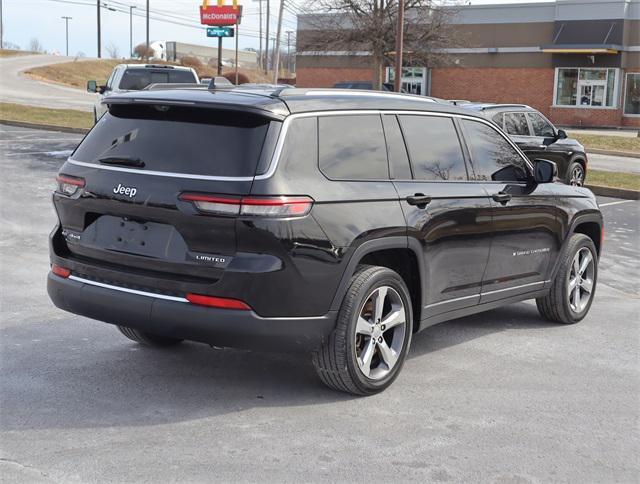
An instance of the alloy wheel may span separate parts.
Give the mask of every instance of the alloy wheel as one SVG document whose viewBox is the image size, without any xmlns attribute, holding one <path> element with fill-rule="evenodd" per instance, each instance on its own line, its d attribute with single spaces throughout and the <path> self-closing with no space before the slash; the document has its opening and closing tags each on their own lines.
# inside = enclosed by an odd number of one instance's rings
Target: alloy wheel
<svg viewBox="0 0 640 484">
<path fill-rule="evenodd" d="M 584 172 L 583 168 L 579 165 L 577 165 L 572 169 L 571 174 L 570 181 L 570 185 L 577 186 L 582 186 L 584 182 Z"/>
<path fill-rule="evenodd" d="M 359 368 L 364 376 L 373 380 L 379 380 L 385 377 L 395 366 L 402 352 L 407 328 L 406 312 L 402 298 L 396 290 L 388 286 L 382 286 L 375 289 L 366 299 L 359 313 L 355 333 L 355 355 Z"/>
<path fill-rule="evenodd" d="M 594 258 L 591 252 L 587 247 L 582 247 L 575 255 L 573 259 L 567 289 L 567 295 L 571 309 L 576 313 L 581 313 L 587 306 L 591 298 L 594 284 L 595 264 Z"/>
</svg>

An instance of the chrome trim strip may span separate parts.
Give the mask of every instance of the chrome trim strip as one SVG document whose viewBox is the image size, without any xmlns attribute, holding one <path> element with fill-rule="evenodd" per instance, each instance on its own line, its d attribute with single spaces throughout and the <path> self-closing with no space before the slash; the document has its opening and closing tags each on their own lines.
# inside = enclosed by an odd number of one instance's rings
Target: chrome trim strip
<svg viewBox="0 0 640 484">
<path fill-rule="evenodd" d="M 192 179 L 214 181 L 253 181 L 254 177 L 226 177 L 201 175 L 182 173 L 167 172 L 143 170 L 122 167 L 106 166 L 81 161 L 68 158 L 67 162 L 74 165 L 112 171 L 132 173 L 143 175 L 148 175 Z"/>
<path fill-rule="evenodd" d="M 527 287 L 543 284 L 543 285 L 552 282 L 549 280 L 545 281 L 540 281 L 512 287 L 493 291 L 486 292 L 482 292 L 474 295 L 450 299 L 431 304 L 423 307 L 426 309 L 434 307 L 443 304 L 455 302 L 464 300 L 472 298 L 480 297 L 503 292 L 510 291 Z"/>
<path fill-rule="evenodd" d="M 533 165 L 527 157 L 517 145 L 504 133 L 489 121 L 483 118 L 456 113 L 452 113 L 412 110 L 378 110 L 345 110 L 323 111 L 316 111 L 293 114 L 285 118 L 268 171 L 265 174 L 256 176 L 254 180 L 264 180 L 270 178 L 275 172 L 277 168 L 283 147 L 287 132 L 292 121 L 299 118 L 312 117 L 342 115 L 392 114 L 401 114 L 446 117 L 453 117 L 475 121 L 485 124 L 490 127 L 506 140 L 521 156 L 529 168 L 533 171 Z M 407 100 L 412 100 L 409 96 Z"/>
<path fill-rule="evenodd" d="M 177 302 L 187 303 L 189 302 L 186 298 L 165 295 L 136 290 L 111 285 L 94 281 L 71 275 L 68 279 L 90 285 L 113 290 L 148 297 L 167 300 Z"/>
</svg>

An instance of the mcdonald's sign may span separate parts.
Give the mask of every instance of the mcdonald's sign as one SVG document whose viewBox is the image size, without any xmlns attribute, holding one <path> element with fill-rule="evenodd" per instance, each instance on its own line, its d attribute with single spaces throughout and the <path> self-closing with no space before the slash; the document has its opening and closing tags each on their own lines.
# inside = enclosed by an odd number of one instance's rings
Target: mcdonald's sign
<svg viewBox="0 0 640 484">
<path fill-rule="evenodd" d="M 238 5 L 237 0 L 233 0 L 232 5 L 225 5 L 224 0 L 217 0 L 217 5 L 211 7 L 208 0 L 204 0 L 200 8 L 201 23 L 204 25 L 223 26 L 230 26 L 240 24 L 242 10 L 242 6 Z"/>
</svg>

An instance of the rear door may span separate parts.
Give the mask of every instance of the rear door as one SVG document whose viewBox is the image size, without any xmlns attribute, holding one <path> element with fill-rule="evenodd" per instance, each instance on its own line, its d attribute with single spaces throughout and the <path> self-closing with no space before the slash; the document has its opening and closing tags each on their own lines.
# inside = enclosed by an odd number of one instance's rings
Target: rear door
<svg viewBox="0 0 640 484">
<path fill-rule="evenodd" d="M 491 207 L 487 194 L 481 185 L 468 182 L 464 153 L 455 120 L 447 116 L 403 115 L 398 115 L 399 127 L 394 127 L 395 117 L 385 116 L 387 142 L 395 138 L 394 131 L 402 132 L 409 156 L 410 168 L 406 168 L 405 155 L 400 150 L 391 161 L 392 173 L 407 223 L 409 237 L 418 240 L 423 251 L 425 268 L 423 294 L 423 318 L 474 305 L 479 302 L 482 279 L 488 259 L 491 239 Z"/>
<path fill-rule="evenodd" d="M 238 198 L 249 193 L 272 122 L 268 119 L 248 114 L 178 107 L 156 106 L 118 106 L 114 105 L 85 139 L 60 172 L 81 179 L 85 183 L 82 198 L 57 196 L 56 205 L 68 247 L 72 255 L 103 264 L 114 264 L 126 270 L 141 269 L 187 276 L 212 278 L 229 263 L 236 249 L 236 218 L 230 213 L 224 213 L 224 202 L 219 215 L 203 215 L 197 210 L 195 200 L 199 194 L 219 194 L 224 197 Z"/>
<path fill-rule="evenodd" d="M 556 201 L 552 184 L 536 184 L 532 182 L 527 161 L 509 142 L 503 133 L 481 120 L 462 119 L 461 123 L 471 158 L 471 179 L 491 196 L 492 236 L 491 250 L 483 282 L 481 303 L 488 302 L 541 289 L 547 280 L 550 260 L 555 260 L 562 236 L 557 216 Z"/>
</svg>

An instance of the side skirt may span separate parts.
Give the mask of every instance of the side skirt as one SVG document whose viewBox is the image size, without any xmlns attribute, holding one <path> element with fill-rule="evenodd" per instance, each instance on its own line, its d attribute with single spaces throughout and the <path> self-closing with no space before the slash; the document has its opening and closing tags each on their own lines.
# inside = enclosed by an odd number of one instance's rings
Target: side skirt
<svg viewBox="0 0 640 484">
<path fill-rule="evenodd" d="M 479 313 L 514 303 L 536 298 L 541 297 L 547 294 L 548 288 L 502 299 L 460 309 L 440 314 L 421 320 L 418 332 L 422 330 L 439 323 Z"/>
</svg>

